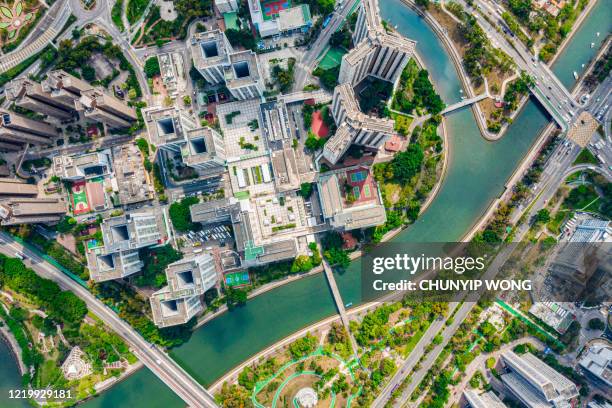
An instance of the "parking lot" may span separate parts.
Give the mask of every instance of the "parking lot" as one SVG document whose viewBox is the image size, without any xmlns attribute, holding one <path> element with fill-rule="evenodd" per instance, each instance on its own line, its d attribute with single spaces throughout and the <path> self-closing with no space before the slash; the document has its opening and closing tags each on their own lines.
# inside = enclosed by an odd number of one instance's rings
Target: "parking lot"
<svg viewBox="0 0 612 408">
<path fill-rule="evenodd" d="M 179 236 L 185 241 L 185 248 L 190 249 L 192 248 L 194 253 L 201 252 L 201 250 L 210 250 L 214 247 L 232 247 L 233 243 L 233 233 L 231 227 L 225 224 L 217 224 L 204 227 L 201 231 L 190 231 Z"/>
</svg>

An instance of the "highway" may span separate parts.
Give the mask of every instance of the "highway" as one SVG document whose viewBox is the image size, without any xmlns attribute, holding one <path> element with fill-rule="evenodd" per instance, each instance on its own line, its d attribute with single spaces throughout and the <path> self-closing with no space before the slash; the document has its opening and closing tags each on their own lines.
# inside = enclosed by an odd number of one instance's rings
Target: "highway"
<svg viewBox="0 0 612 408">
<path fill-rule="evenodd" d="M 301 91 L 305 84 L 308 75 L 315 67 L 317 59 L 327 46 L 332 34 L 339 29 L 358 0 L 347 0 L 340 8 L 332 13 L 332 17 L 327 26 L 320 32 L 318 37 L 309 50 L 304 55 L 301 61 L 297 66 L 295 77 L 294 90 Z"/>
<path fill-rule="evenodd" d="M 427 331 L 423 335 L 408 357 L 400 367 L 396 373 L 383 389 L 379 395 L 372 404 L 372 407 L 384 407 L 397 387 L 402 383 L 404 379 L 413 369 L 421 357 L 425 354 L 425 350 L 432 341 L 436 334 L 441 330 L 445 323 L 446 319 L 436 319 L 429 327 Z M 458 302 L 449 302 L 449 315 L 451 315 L 458 305 Z"/>
<path fill-rule="evenodd" d="M 33 252 L 25 248 L 6 233 L 0 232 L 0 252 L 6 255 L 14 257 L 16 252 L 21 252 L 28 258 L 25 262 L 27 266 L 33 269 L 39 276 L 55 281 L 64 290 L 70 290 L 85 302 L 89 310 L 97 316 L 110 328 L 123 338 L 137 357 L 171 389 L 191 407 L 217 407 L 214 397 L 200 384 L 195 380 L 164 352 L 144 339 L 128 324 L 120 318 L 108 307 L 87 290 Z"/>
<path fill-rule="evenodd" d="M 493 46 L 502 50 L 511 57 L 520 70 L 524 71 L 532 77 L 536 83 L 531 92 L 540 102 L 564 131 L 569 128 L 579 113 L 580 107 L 573 99 L 570 92 L 558 79 L 546 64 L 538 60 L 517 37 L 513 35 L 509 37 L 502 32 L 498 31 L 500 26 L 506 26 L 497 7 L 484 0 L 475 0 L 476 4 L 481 13 L 477 12 L 463 0 L 459 0 L 460 4 L 476 19 L 491 41 Z"/>
</svg>

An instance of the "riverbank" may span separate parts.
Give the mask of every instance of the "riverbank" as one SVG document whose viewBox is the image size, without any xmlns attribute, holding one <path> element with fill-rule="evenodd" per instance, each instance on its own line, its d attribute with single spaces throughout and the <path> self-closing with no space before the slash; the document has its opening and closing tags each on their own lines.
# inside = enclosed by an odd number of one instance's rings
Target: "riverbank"
<svg viewBox="0 0 612 408">
<path fill-rule="evenodd" d="M 400 0 L 407 6 L 424 19 L 436 35 L 444 47 L 448 55 L 450 56 L 468 98 L 471 98 L 476 96 L 469 77 L 466 72 L 461 59 L 452 41 L 448 36 L 443 27 L 428 12 L 424 11 L 412 0 Z M 476 122 L 480 131 L 482 137 L 490 141 L 494 141 L 498 140 L 503 136 L 505 132 L 501 132 L 497 135 L 491 134 L 488 130 L 483 118 L 483 114 L 478 103 L 474 103 L 471 107 Z"/>
<path fill-rule="evenodd" d="M 505 189 L 501 196 L 491 203 L 484 216 L 463 236 L 462 241 L 470 241 L 476 233 L 485 227 L 494 215 L 501 203 L 509 200 L 512 195 L 514 186 L 522 179 L 525 173 L 532 165 L 537 158 L 540 151 L 550 136 L 558 128 L 552 121 L 542 132 L 534 144 L 529 154 L 524 159 L 514 172 L 506 184 Z M 579 95 L 586 75 L 582 75 L 579 80 L 574 83 L 570 90 L 571 94 L 575 98 Z M 602 45 L 589 65 L 589 68 L 593 66 L 598 57 L 606 50 L 612 40 L 612 38 L 608 38 Z M 588 69 L 584 73 L 589 73 Z"/>
<path fill-rule="evenodd" d="M 17 363 L 21 377 L 22 376 L 27 373 L 27 368 L 24 364 L 21 358 L 21 348 L 17 342 L 15 338 L 6 325 L 0 326 L 0 341 L 3 341 L 8 347 L 14 359 Z"/>
</svg>

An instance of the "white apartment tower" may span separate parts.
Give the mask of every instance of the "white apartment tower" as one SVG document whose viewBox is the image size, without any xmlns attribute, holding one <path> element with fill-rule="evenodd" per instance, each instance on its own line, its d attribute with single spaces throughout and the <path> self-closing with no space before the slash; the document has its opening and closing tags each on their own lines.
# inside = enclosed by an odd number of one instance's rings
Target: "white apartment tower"
<svg viewBox="0 0 612 408">
<path fill-rule="evenodd" d="M 335 87 L 332 104 L 332 115 L 338 127 L 337 131 L 326 143 L 323 150 L 323 157 L 332 164 L 336 164 L 352 143 L 374 149 L 380 148 L 384 143 L 394 132 L 394 123 L 391 119 L 378 118 L 367 115 L 360 111 L 352 86 L 348 83 L 344 83 Z"/>
<path fill-rule="evenodd" d="M 151 306 L 154 323 L 159 327 L 166 327 L 185 323 L 198 313 L 204 309 L 199 297 L 217 285 L 218 277 L 213 257 L 209 254 L 202 254 L 193 258 L 180 260 L 169 265 L 166 270 L 168 285 L 153 294 L 150 299 Z"/>
<path fill-rule="evenodd" d="M 198 33 L 193 36 L 191 42 L 191 49 L 194 65 L 207 82 L 214 84 L 224 83 L 235 98 L 241 100 L 261 97 L 265 89 L 265 83 L 257 59 L 257 55 L 252 51 L 248 50 L 235 52 L 224 33 L 219 30 L 212 30 L 202 33 Z"/>
<path fill-rule="evenodd" d="M 358 17 L 353 35 L 353 40 L 356 47 L 343 57 L 339 77 L 339 83 L 348 83 L 355 85 L 369 75 L 394 83 L 414 53 L 416 43 L 397 34 L 381 24 L 377 0 L 364 0 L 359 8 Z"/>
</svg>

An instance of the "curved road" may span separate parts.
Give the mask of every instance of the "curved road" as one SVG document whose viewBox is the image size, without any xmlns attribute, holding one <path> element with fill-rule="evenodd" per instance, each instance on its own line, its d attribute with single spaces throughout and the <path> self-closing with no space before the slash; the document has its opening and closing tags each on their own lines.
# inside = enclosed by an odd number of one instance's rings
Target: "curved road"
<svg viewBox="0 0 612 408">
<path fill-rule="evenodd" d="M 145 340 L 128 324 L 120 318 L 108 307 L 87 290 L 33 252 L 25 248 L 6 233 L 0 232 L 0 252 L 14 257 L 16 252 L 21 252 L 27 256 L 26 265 L 34 270 L 38 275 L 56 282 L 62 289 L 72 291 L 87 304 L 88 309 L 98 316 L 101 320 L 125 340 L 137 357 L 171 389 L 191 407 L 217 407 L 214 396 L 187 373 L 173 360 L 167 354 Z"/>
</svg>

